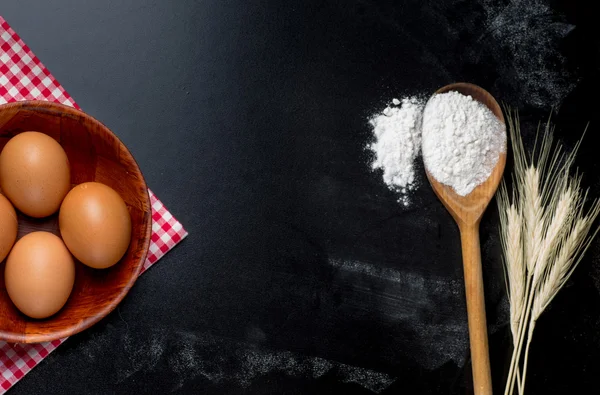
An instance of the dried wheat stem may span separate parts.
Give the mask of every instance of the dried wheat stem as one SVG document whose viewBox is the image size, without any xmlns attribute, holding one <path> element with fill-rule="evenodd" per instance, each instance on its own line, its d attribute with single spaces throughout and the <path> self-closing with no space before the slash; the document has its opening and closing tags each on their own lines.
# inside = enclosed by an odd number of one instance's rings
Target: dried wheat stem
<svg viewBox="0 0 600 395">
<path fill-rule="evenodd" d="M 543 135 L 539 149 L 537 140 L 531 156 L 526 155 L 520 135 L 520 126 L 516 113 L 509 110 L 507 119 L 515 158 L 514 186 L 512 199 L 508 198 L 505 183 L 501 188 L 498 200 L 501 224 L 501 240 L 503 249 L 510 308 L 510 325 L 514 346 L 504 395 L 512 395 L 516 381 L 520 395 L 524 393 L 530 347 L 538 318 L 570 277 L 598 230 L 589 235 L 592 226 L 600 212 L 600 201 L 595 200 L 585 214 L 584 211 L 587 194 L 582 192 L 580 185 L 581 177 L 570 173 L 581 139 L 571 153 L 566 154 L 560 145 L 553 148 L 552 125 L 548 122 L 542 131 Z M 522 365 L 522 375 L 518 374 Z"/>
<path fill-rule="evenodd" d="M 501 233 L 501 242 L 505 257 L 504 262 L 506 285 L 509 299 L 510 313 L 510 321 L 511 331 L 513 339 L 518 338 L 519 328 L 524 310 L 523 302 L 525 290 L 526 269 L 523 254 L 523 247 L 522 242 L 523 234 L 522 230 L 523 224 L 522 216 L 519 209 L 515 205 L 510 203 L 505 183 L 503 182 L 499 190 L 498 199 L 501 227 L 507 231 Z M 521 382 L 519 371 L 517 368 L 516 373 L 519 386 Z"/>
<path fill-rule="evenodd" d="M 578 218 L 575 222 L 568 235 L 563 241 L 555 260 L 545 277 L 538 290 L 532 308 L 532 312 L 524 358 L 524 368 L 520 386 L 522 391 L 524 391 L 528 363 L 529 345 L 532 341 L 533 333 L 537 320 L 568 279 L 581 257 L 589 245 L 593 237 L 585 237 L 598 214 L 600 207 L 596 200 L 587 216 Z M 581 210 L 578 210 L 576 216 L 581 216 Z"/>
<path fill-rule="evenodd" d="M 501 226 L 507 231 L 501 233 L 501 243 L 504 253 L 504 267 L 506 275 L 506 284 L 510 307 L 510 319 L 511 331 L 514 339 L 516 337 L 521 317 L 521 313 L 525 288 L 525 282 L 526 270 L 524 265 L 522 239 L 522 228 L 523 222 L 518 208 L 509 202 L 505 183 L 500 188 L 498 199 Z"/>
<path fill-rule="evenodd" d="M 515 347 L 513 351 L 505 395 L 512 394 L 516 378 L 514 372 L 518 367 L 524 339 L 526 327 L 529 319 L 534 290 L 533 277 L 535 270 L 535 266 L 538 261 L 542 246 L 545 225 L 542 207 L 542 196 L 540 188 L 540 172 L 534 166 L 530 166 L 524 169 L 524 174 L 522 178 L 523 183 L 519 185 L 517 196 L 523 199 L 523 217 L 525 234 L 523 243 L 526 269 L 526 284 L 525 291 L 521 300 L 523 304 L 518 334 L 514 340 Z M 542 158 L 546 157 L 547 149 L 544 143 L 542 146 Z"/>
<path fill-rule="evenodd" d="M 514 302 L 510 309 L 511 321 L 511 329 L 515 337 L 522 315 L 523 298 L 525 290 L 525 281 L 526 273 L 522 251 L 522 238 L 521 231 L 522 223 L 521 218 L 515 206 L 511 205 L 507 211 L 507 228 L 506 253 L 507 269 L 509 280 L 509 290 L 511 298 Z"/>
<path fill-rule="evenodd" d="M 535 321 L 531 327 L 531 323 L 528 336 L 524 355 L 523 370 L 523 374 L 521 378 L 520 377 L 519 388 L 519 393 L 523 395 L 525 388 L 525 378 L 527 373 L 528 363 L 528 359 L 530 346 L 532 339 L 533 329 L 535 325 Z"/>
<path fill-rule="evenodd" d="M 508 395 L 513 393 L 516 377 L 515 372 L 519 367 L 519 362 L 522 350 L 523 342 L 525 336 L 527 325 L 531 312 L 531 308 L 533 301 L 532 276 L 529 276 L 526 287 L 527 302 L 523 307 L 523 319 L 522 319 L 519 327 L 518 336 L 515 340 L 514 345 L 515 345 L 511 359 L 511 363 L 509 371 L 509 376 L 505 390 L 505 395 Z"/>
</svg>

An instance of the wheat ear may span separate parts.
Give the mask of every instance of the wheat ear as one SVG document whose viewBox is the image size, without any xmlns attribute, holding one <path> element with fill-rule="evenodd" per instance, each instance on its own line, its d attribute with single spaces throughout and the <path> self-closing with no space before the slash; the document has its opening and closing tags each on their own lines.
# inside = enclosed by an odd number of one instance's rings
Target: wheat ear
<svg viewBox="0 0 600 395">
<path fill-rule="evenodd" d="M 516 338 L 518 328 L 521 318 L 521 313 L 525 288 L 526 270 L 524 264 L 522 242 L 522 221 L 521 216 L 516 206 L 508 202 L 508 198 L 506 194 L 506 188 L 503 184 L 502 191 L 499 196 L 500 216 L 501 226 L 507 231 L 501 233 L 501 241 L 505 257 L 504 264 L 507 281 L 507 289 L 509 297 L 510 313 L 510 322 L 513 338 Z"/>
</svg>

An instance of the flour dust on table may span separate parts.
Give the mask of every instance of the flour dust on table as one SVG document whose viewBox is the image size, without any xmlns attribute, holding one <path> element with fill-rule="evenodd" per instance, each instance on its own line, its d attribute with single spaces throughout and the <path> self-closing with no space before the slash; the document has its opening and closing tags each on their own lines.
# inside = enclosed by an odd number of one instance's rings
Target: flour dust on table
<svg viewBox="0 0 600 395">
<path fill-rule="evenodd" d="M 158 326 L 150 329 L 149 336 L 143 337 L 128 333 L 116 339 L 117 331 L 113 329 L 97 333 L 90 337 L 84 350 L 87 364 L 108 356 L 106 344 L 114 341 L 123 352 L 114 358 L 113 365 L 117 374 L 112 378 L 119 384 L 138 379 L 143 372 L 155 372 L 166 368 L 170 373 L 169 379 L 173 391 L 183 391 L 186 385 L 199 377 L 223 389 L 225 394 L 235 390 L 252 392 L 261 387 L 261 382 L 268 377 L 285 377 L 293 379 L 309 378 L 315 380 L 333 378 L 342 383 L 359 386 L 372 393 L 380 393 L 393 384 L 397 379 L 389 374 L 366 368 L 351 365 L 315 356 L 305 355 L 301 353 L 258 346 L 250 342 L 239 341 L 202 332 L 182 332 Z M 77 358 L 74 354 L 69 358 Z"/>
<path fill-rule="evenodd" d="M 515 105 L 529 105 L 540 108 L 558 108 L 567 95 L 574 90 L 578 83 L 578 71 L 568 65 L 566 57 L 562 54 L 561 47 L 576 26 L 567 22 L 566 18 L 555 9 L 555 3 L 548 0 L 531 0 L 527 1 L 483 1 L 479 3 L 485 9 L 485 17 L 482 25 L 485 29 L 478 41 L 481 45 L 496 49 L 489 54 L 494 59 L 497 74 L 501 77 L 494 84 L 503 86 L 504 100 Z M 481 57 L 481 51 L 474 51 L 469 55 L 475 61 Z M 511 57 L 506 57 L 507 52 Z M 478 46 L 477 50 L 483 50 Z"/>
<path fill-rule="evenodd" d="M 338 288 L 361 290 L 364 284 L 378 283 L 378 295 L 386 302 L 369 307 L 370 313 L 380 321 L 403 327 L 410 336 L 410 351 L 419 349 L 410 356 L 426 369 L 436 369 L 451 361 L 460 367 L 465 361 L 465 352 L 468 348 L 467 323 L 462 314 L 452 314 L 453 301 L 462 299 L 463 291 L 461 279 L 447 278 L 433 274 L 427 275 L 367 262 L 331 257 L 327 263 L 337 270 L 333 284 Z M 350 297 L 350 292 L 348 298 L 340 297 L 340 307 L 348 311 L 364 309 L 363 300 Z M 432 319 L 424 321 L 424 317 L 430 317 Z M 445 316 L 444 320 L 436 319 Z"/>
</svg>

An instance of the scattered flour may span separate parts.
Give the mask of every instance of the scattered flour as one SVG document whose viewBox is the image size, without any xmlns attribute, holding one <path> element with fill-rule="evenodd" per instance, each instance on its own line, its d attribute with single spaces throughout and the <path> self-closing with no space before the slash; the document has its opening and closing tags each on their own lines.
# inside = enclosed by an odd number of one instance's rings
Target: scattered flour
<svg viewBox="0 0 600 395">
<path fill-rule="evenodd" d="M 344 383 L 353 383 L 361 386 L 374 393 L 379 393 L 395 382 L 396 378 L 385 373 L 326 359 L 285 350 L 271 349 L 206 333 L 188 332 L 174 332 L 164 328 L 157 327 L 152 330 L 149 339 L 135 339 L 126 333 L 118 342 L 124 352 L 114 361 L 118 374 L 115 380 L 119 383 L 129 380 L 135 380 L 138 372 L 153 372 L 158 369 L 164 369 L 165 362 L 172 373 L 173 391 L 179 391 L 190 381 L 200 376 L 213 384 L 248 389 L 261 379 L 271 374 L 285 375 L 290 378 L 318 379 L 326 375 L 332 379 Z M 90 352 L 94 354 L 94 359 L 104 354 L 107 348 L 104 344 L 113 338 L 104 334 L 102 343 L 98 343 Z"/>
<path fill-rule="evenodd" d="M 503 86 L 504 99 L 518 107 L 526 104 L 541 108 L 553 107 L 558 110 L 563 99 L 576 87 L 579 80 L 578 72 L 568 65 L 568 60 L 561 51 L 561 46 L 569 34 L 575 29 L 575 25 L 567 23 L 565 16 L 560 14 L 550 0 L 538 0 L 496 1 L 487 0 L 481 3 L 487 16 L 482 23 L 485 27 L 485 34 L 491 36 L 492 40 L 486 42 L 487 48 L 494 48 L 493 55 L 497 60 L 496 71 L 498 76 L 507 76 L 497 81 Z"/>
<path fill-rule="evenodd" d="M 376 278 L 377 290 L 370 290 L 371 297 L 377 302 L 370 306 L 370 311 L 384 322 L 393 322 L 403 329 L 403 333 L 410 334 L 410 339 L 405 339 L 389 346 L 402 349 L 423 367 L 433 370 L 451 361 L 460 367 L 464 364 L 468 349 L 468 330 L 465 312 L 461 314 L 456 313 L 456 303 L 464 299 L 464 290 L 461 279 L 440 277 L 434 275 L 426 276 L 360 261 L 330 258 L 328 264 L 339 270 L 336 281 L 348 287 L 356 287 L 356 284 L 362 284 L 361 278 Z M 352 299 L 346 302 L 352 305 Z"/>
<path fill-rule="evenodd" d="M 488 178 L 495 166 L 501 153 L 506 151 L 506 134 L 504 125 L 487 107 L 470 97 L 454 91 L 435 95 L 428 101 L 423 114 L 422 137 L 422 148 L 425 165 L 430 174 L 441 183 L 451 186 L 459 195 L 464 196 L 468 194 L 477 186 Z"/>
<path fill-rule="evenodd" d="M 371 168 L 383 170 L 383 179 L 389 188 L 400 193 L 399 202 L 406 206 L 410 205 L 409 192 L 416 187 L 416 181 L 414 165 L 420 150 L 421 142 L 421 134 L 420 129 L 421 119 L 424 103 L 415 97 L 408 97 L 401 100 L 392 99 L 393 106 L 388 106 L 380 113 L 372 117 L 369 121 L 373 128 L 373 133 L 376 139 L 369 147 L 376 156 Z"/>
<path fill-rule="evenodd" d="M 250 386 L 252 381 L 274 372 L 279 372 L 291 377 L 310 377 L 316 379 L 327 374 L 335 375 L 338 380 L 344 383 L 355 383 L 375 393 L 383 391 L 396 380 L 387 374 L 331 361 L 318 357 L 309 357 L 287 351 L 279 351 L 254 348 L 249 347 L 239 351 L 238 356 L 241 363 L 241 368 L 235 376 L 236 380 L 244 387 Z"/>
</svg>

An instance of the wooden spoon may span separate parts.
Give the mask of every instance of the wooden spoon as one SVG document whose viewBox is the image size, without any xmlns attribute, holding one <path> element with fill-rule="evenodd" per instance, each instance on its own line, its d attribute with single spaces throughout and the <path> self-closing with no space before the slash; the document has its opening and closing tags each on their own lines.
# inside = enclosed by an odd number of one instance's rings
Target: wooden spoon
<svg viewBox="0 0 600 395">
<path fill-rule="evenodd" d="M 475 188 L 472 192 L 465 196 L 458 195 L 452 187 L 439 183 L 427 170 L 427 176 L 435 193 L 450 213 L 459 227 L 461 238 L 469 331 L 474 390 L 475 395 L 485 395 L 492 394 L 491 375 L 487 331 L 479 236 L 479 226 L 482 215 L 496 191 L 504 171 L 506 159 L 505 151 L 500 156 L 494 169 L 487 180 Z M 436 94 L 454 91 L 470 96 L 488 107 L 501 122 L 505 123 L 501 108 L 491 94 L 480 87 L 469 83 L 455 83 L 440 88 Z"/>
</svg>

